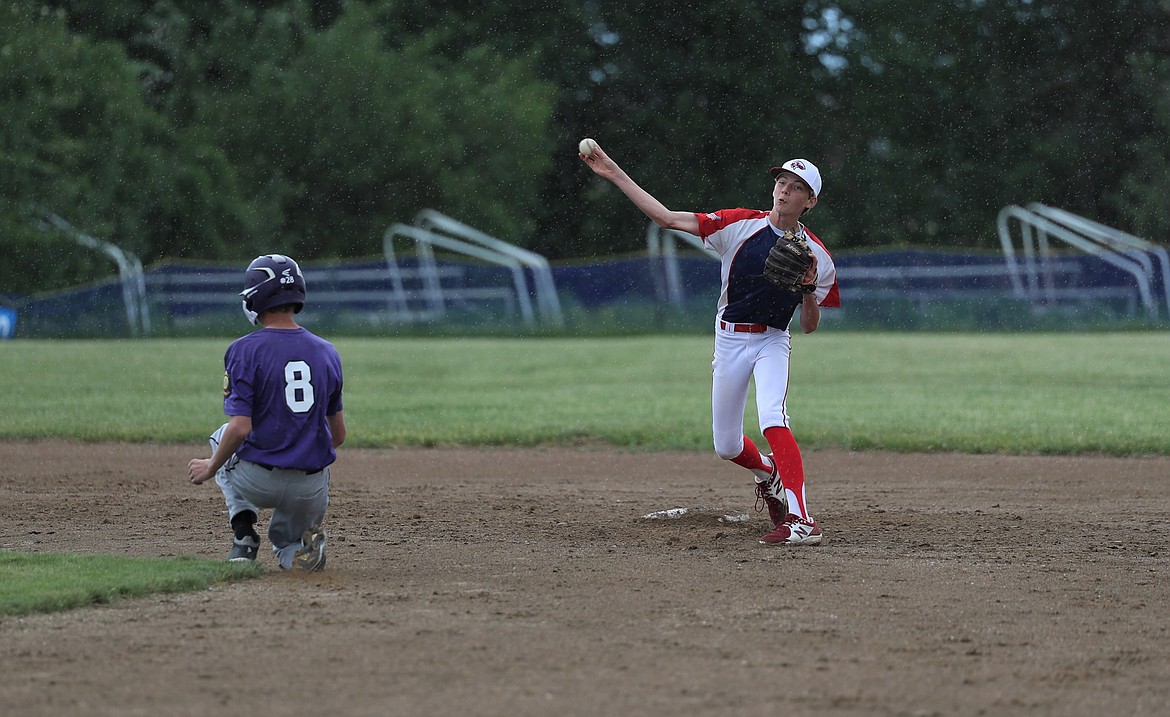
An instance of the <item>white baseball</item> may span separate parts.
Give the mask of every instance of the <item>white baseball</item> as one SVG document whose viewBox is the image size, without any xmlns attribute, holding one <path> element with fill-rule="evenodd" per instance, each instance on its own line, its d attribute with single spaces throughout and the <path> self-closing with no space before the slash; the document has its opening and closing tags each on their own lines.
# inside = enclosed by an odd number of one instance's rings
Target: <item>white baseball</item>
<svg viewBox="0 0 1170 717">
<path fill-rule="evenodd" d="M 597 142 L 591 138 L 585 138 L 579 142 L 579 153 L 586 156 L 591 156 L 598 147 Z"/>
</svg>

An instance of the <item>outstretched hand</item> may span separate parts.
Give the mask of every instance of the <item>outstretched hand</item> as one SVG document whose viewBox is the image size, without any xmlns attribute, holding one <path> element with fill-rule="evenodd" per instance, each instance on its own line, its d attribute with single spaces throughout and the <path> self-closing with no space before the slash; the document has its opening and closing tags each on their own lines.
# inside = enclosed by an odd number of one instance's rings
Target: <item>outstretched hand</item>
<svg viewBox="0 0 1170 717">
<path fill-rule="evenodd" d="M 643 189 L 616 164 L 600 146 L 596 146 L 588 156 L 578 151 L 579 158 L 597 175 L 611 182 L 620 190 L 652 221 L 660 227 L 677 230 L 693 234 L 697 236 L 699 232 L 699 224 L 695 213 L 686 211 L 674 211 L 669 209 L 658 200 Z"/>
<path fill-rule="evenodd" d="M 612 180 L 621 170 L 618 166 L 605 152 L 600 146 L 597 146 L 591 155 L 587 155 L 578 153 L 579 158 L 596 174 L 606 179 Z"/>
</svg>

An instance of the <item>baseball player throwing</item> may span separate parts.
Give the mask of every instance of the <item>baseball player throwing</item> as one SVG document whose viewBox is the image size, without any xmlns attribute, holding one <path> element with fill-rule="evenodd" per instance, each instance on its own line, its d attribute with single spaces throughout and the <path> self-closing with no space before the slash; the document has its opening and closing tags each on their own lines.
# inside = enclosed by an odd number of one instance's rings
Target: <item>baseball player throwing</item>
<svg viewBox="0 0 1170 717">
<path fill-rule="evenodd" d="M 246 270 L 242 309 L 250 322 L 264 327 L 231 343 L 225 355 L 224 412 L 230 419 L 211 436 L 212 457 L 190 460 L 187 471 L 192 484 L 201 484 L 214 476 L 225 498 L 234 538 L 229 561 L 255 561 L 261 540 L 254 527 L 261 507 L 273 510 L 267 533 L 281 568 L 314 571 L 324 567 L 326 535 L 321 526 L 329 500 L 330 467 L 347 435 L 342 402 L 343 377 L 340 358 L 332 345 L 298 325 L 293 318 L 306 304 L 306 284 L 298 264 L 287 256 L 276 254 L 257 257 Z"/>
<path fill-rule="evenodd" d="M 766 504 L 774 529 L 759 540 L 766 545 L 819 545 L 823 539 L 822 530 L 807 508 L 802 454 L 790 429 L 786 403 L 788 393 L 791 340 L 789 324 L 796 313 L 804 334 L 818 329 L 822 307 L 840 306 L 834 261 L 822 243 L 798 220 L 816 205 L 823 186 L 818 168 L 806 159 L 793 159 L 769 170 L 774 180 L 771 210 L 728 209 L 707 213 L 670 210 L 631 179 L 596 143 L 581 144 L 591 152 L 578 154 L 593 172 L 611 182 L 658 226 L 694 234 L 720 255 L 722 285 L 716 313 L 712 391 L 712 419 L 714 446 L 717 455 L 754 472 L 758 511 Z M 772 248 L 786 242 L 798 244 L 806 256 L 796 284 L 782 288 L 766 278 L 765 264 Z M 743 432 L 743 421 L 750 381 L 755 380 L 759 426 L 772 451 L 765 456 Z"/>
</svg>

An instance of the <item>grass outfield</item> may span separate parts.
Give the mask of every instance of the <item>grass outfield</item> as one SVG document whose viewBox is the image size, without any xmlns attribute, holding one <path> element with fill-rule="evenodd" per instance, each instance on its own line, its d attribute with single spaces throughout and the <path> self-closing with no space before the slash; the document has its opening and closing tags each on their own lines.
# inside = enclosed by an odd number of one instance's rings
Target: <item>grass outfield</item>
<svg viewBox="0 0 1170 717">
<path fill-rule="evenodd" d="M 1039 453 L 1170 454 L 1170 335 L 1163 332 L 1071 334 L 891 334 L 822 332 L 794 337 L 790 408 L 793 429 L 803 446 L 865 450 Z M 616 338 L 416 339 L 345 338 L 336 340 L 346 371 L 345 401 L 351 446 L 518 445 L 608 445 L 644 449 L 709 450 L 710 336 L 653 336 Z M 0 438 L 60 437 L 87 440 L 199 442 L 222 421 L 222 357 L 227 340 L 167 339 L 92 341 L 11 341 L 0 344 L 0 391 L 7 409 L 0 414 Z M 747 434 L 758 437 L 750 399 Z"/>
<path fill-rule="evenodd" d="M 1165 376 L 1170 340 L 1166 333 L 968 335 L 837 333 L 795 336 L 790 404 L 794 430 L 803 446 L 908 451 L 1170 454 L 1170 383 Z M 351 447 L 462 444 L 548 445 L 597 443 L 644 449 L 709 450 L 710 337 L 651 337 L 637 338 L 536 339 L 337 339 L 346 372 L 346 411 Z M 96 440 L 199 442 L 222 421 L 222 358 L 226 340 L 169 339 L 101 341 L 15 341 L 0 343 L 0 391 L 7 409 L 0 413 L 0 439 L 57 437 Z M 156 592 L 201 589 L 212 583 L 260 574 L 219 561 L 0 553 L 0 616 L 52 611 Z M 758 438 L 749 401 L 747 433 Z"/>
<path fill-rule="evenodd" d="M 186 558 L 147 558 L 114 556 L 17 553 L 0 550 L 0 616 L 47 612 L 112 602 L 118 599 L 159 593 L 203 590 L 211 584 L 260 576 L 263 572 L 255 565 Z"/>
</svg>

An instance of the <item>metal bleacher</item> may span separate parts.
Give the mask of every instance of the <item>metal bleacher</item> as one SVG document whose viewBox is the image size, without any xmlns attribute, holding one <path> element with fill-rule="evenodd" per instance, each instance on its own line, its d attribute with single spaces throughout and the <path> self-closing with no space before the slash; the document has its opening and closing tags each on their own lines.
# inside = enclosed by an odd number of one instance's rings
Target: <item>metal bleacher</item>
<svg viewBox="0 0 1170 717">
<path fill-rule="evenodd" d="M 654 273 L 655 293 L 659 300 L 681 306 L 684 299 L 683 283 L 678 260 L 678 243 L 681 242 L 718 261 L 718 254 L 704 245 L 699 237 L 688 233 L 672 229 L 663 229 L 651 220 L 647 230 L 647 251 Z"/>
<path fill-rule="evenodd" d="M 539 320 L 548 326 L 564 326 L 563 315 L 549 263 L 544 257 L 496 238 L 433 210 L 425 209 L 417 214 L 412 225 L 392 224 L 383 234 L 383 250 L 395 305 L 400 314 L 418 320 L 432 320 L 442 318 L 453 303 L 498 299 L 518 306 L 524 322 L 533 326 Z M 436 256 L 436 249 L 507 269 L 511 278 L 511 287 L 456 284 L 446 280 L 450 275 L 449 266 L 440 265 Z M 395 249 L 395 242 L 398 238 L 413 242 L 416 261 L 413 270 L 404 268 Z M 536 301 L 536 311 L 533 306 L 533 296 Z"/>
<path fill-rule="evenodd" d="M 93 237 L 79 230 L 57 214 L 48 212 L 32 220 L 32 226 L 48 234 L 61 233 L 80 246 L 100 252 L 112 260 L 117 266 L 127 326 L 131 336 L 149 335 L 151 331 L 151 322 L 144 269 L 138 256 L 110 242 Z"/>
<path fill-rule="evenodd" d="M 1150 321 L 1156 320 L 1159 313 L 1156 292 L 1161 289 L 1170 318 L 1170 258 L 1166 250 L 1148 241 L 1066 211 L 1031 202 L 1026 208 L 1012 205 L 1003 208 L 997 217 L 997 228 L 1014 294 L 1035 304 L 1055 304 L 1068 299 L 1090 295 L 1109 297 L 1138 297 Z M 1132 283 L 1103 286 L 1066 285 L 1062 283 L 1054 272 L 1060 261 L 1051 240 L 1058 240 L 1072 249 L 1106 264 L 1132 279 Z M 1021 257 L 1016 254 L 1014 237 L 1011 231 L 1013 220 L 1020 229 Z"/>
<path fill-rule="evenodd" d="M 695 236 L 649 224 L 646 255 L 613 256 L 590 262 L 567 262 L 553 270 L 543 257 L 500 241 L 439 213 L 424 209 L 410 225 L 393 224 L 384 231 L 382 256 L 344 262 L 302 264 L 315 310 L 304 318 L 346 328 L 446 324 L 492 330 L 522 322 L 529 327 L 562 327 L 561 296 L 584 318 L 596 313 L 604 323 L 614 306 L 673 305 L 672 319 L 708 312 L 719 291 L 719 258 Z M 830 320 L 864 322 L 917 316 L 996 321 L 999 315 L 1019 316 L 1021 308 L 1057 321 L 1125 317 L 1157 323 L 1163 308 L 1170 318 L 1170 253 L 1152 243 L 1055 208 L 1031 204 L 1005 207 L 997 219 L 1002 252 L 897 247 L 835 254 L 843 306 Z M 142 336 L 159 331 L 199 332 L 233 318 L 224 308 L 239 306 L 242 266 L 163 262 L 144 273 L 137 258 L 112 244 L 86 235 L 52 214 L 34 223 L 46 232 L 63 233 L 78 245 L 107 254 L 118 266 L 118 278 L 34 297 L 13 297 L 7 320 L 10 329 L 18 312 L 25 335 L 70 335 L 78 311 L 96 334 Z"/>
<path fill-rule="evenodd" d="M 519 316 L 527 326 L 540 321 L 555 327 L 564 323 L 549 263 L 541 256 L 496 239 L 432 210 L 422 210 L 412 225 L 392 224 L 383 235 L 384 261 L 302 268 L 314 305 L 324 305 L 385 324 L 404 324 L 440 321 L 456 310 L 466 315 Z M 172 268 L 151 273 L 148 284 L 151 301 L 169 316 L 197 313 L 201 309 L 240 303 L 237 293 L 241 275 L 239 268 Z M 404 239 L 413 245 L 405 257 L 395 251 L 395 243 Z M 446 252 L 441 262 L 435 250 Z M 485 270 L 484 265 L 498 269 Z"/>
</svg>

